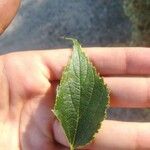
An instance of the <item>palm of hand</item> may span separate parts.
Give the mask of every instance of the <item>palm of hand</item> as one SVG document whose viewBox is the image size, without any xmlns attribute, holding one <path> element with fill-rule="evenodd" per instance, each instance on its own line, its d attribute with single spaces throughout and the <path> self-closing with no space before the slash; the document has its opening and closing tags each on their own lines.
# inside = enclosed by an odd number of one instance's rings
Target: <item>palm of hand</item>
<svg viewBox="0 0 150 150">
<path fill-rule="evenodd" d="M 42 150 L 40 149 L 46 150 L 51 149 L 55 150 L 60 149 L 64 149 L 53 140 L 52 129 L 52 125 L 54 120 L 54 116 L 51 111 L 54 104 L 56 83 L 49 83 L 49 70 L 38 55 L 32 53 L 32 52 L 25 55 L 23 53 L 23 57 L 21 57 L 21 54 L 17 55 L 9 54 L 2 58 L 1 66 L 3 71 L 1 75 L 2 80 L 0 92 L 1 99 L 0 102 L 1 107 L 0 110 L 0 118 L 2 118 L 0 127 L 0 131 L 3 138 L 0 138 L 0 145 L 6 150 L 11 149 L 20 150 Z M 7 143 L 8 140 L 11 143 Z"/>
</svg>

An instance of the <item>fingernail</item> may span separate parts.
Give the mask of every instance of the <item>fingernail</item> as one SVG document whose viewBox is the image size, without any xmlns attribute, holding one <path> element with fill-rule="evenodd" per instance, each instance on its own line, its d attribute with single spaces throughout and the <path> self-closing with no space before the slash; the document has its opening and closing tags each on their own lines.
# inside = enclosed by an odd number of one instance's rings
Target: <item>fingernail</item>
<svg viewBox="0 0 150 150">
<path fill-rule="evenodd" d="M 58 121 L 59 120 L 55 120 L 53 126 L 54 139 L 57 140 L 55 141 L 67 147 L 69 146 L 69 144 L 66 136 L 65 135 L 64 131 L 62 127 Z"/>
</svg>

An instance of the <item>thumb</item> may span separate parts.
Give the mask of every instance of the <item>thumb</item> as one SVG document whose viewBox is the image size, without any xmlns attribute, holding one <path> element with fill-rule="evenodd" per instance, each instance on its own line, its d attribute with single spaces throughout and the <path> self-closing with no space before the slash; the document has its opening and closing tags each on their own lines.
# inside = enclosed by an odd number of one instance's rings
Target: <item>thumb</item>
<svg viewBox="0 0 150 150">
<path fill-rule="evenodd" d="M 64 131 L 60 123 L 56 120 L 55 119 L 53 126 L 53 133 L 55 141 L 60 144 L 66 147 L 69 147 L 69 143 L 66 136 L 65 135 Z M 78 148 L 80 149 L 84 150 L 82 149 L 87 150 L 89 148 L 90 148 L 91 145 L 89 144 L 83 147 Z"/>
<path fill-rule="evenodd" d="M 69 147 L 69 144 L 66 136 L 65 135 L 64 131 L 60 123 L 56 120 L 55 119 L 53 126 L 53 130 L 54 138 L 56 141 L 57 142 L 62 145 L 68 147 Z"/>
<path fill-rule="evenodd" d="M 1 35 L 13 19 L 18 9 L 20 4 L 20 0 L 0 0 L 0 35 Z"/>
</svg>

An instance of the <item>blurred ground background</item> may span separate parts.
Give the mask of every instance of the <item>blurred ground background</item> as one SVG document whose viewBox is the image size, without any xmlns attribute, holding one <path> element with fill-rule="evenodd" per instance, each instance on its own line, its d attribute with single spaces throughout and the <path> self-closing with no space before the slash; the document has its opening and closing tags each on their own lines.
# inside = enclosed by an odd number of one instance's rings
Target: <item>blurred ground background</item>
<svg viewBox="0 0 150 150">
<path fill-rule="evenodd" d="M 70 36 L 78 38 L 84 46 L 99 46 L 114 45 L 118 45 L 126 43 L 130 40 L 131 34 L 131 25 L 127 18 L 123 12 L 122 1 L 118 0 L 94 0 L 57 0 L 35 0 L 37 1 L 29 0 L 22 0 L 21 8 L 17 16 L 11 25 L 5 33 L 0 39 L 0 47 L 1 53 L 15 50 L 25 49 L 37 49 L 52 48 L 69 47 L 68 42 L 65 42 L 59 38 L 62 36 Z"/>
<path fill-rule="evenodd" d="M 10 26 L 4 34 L 0 38 L 0 54 L 8 53 L 12 51 L 38 49 L 50 49 L 57 48 L 70 47 L 69 43 L 59 38 L 62 36 L 74 37 L 80 40 L 83 46 L 129 46 L 131 39 L 131 23 L 128 18 L 124 13 L 122 3 L 124 2 L 120 0 L 94 0 L 54 0 L 22 0 L 22 4 L 18 14 Z M 108 118 L 113 119 L 128 121 L 150 121 L 150 111 L 141 109 L 109 109 L 109 113 Z"/>
</svg>

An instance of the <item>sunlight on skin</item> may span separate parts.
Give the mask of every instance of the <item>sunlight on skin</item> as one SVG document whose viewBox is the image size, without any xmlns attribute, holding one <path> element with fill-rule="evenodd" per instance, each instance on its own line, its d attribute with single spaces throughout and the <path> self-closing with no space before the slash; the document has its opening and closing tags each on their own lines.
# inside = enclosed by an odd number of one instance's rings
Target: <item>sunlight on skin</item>
<svg viewBox="0 0 150 150">
<path fill-rule="evenodd" d="M 20 0 L 0 0 L 0 34 L 2 34 L 7 27 L 11 22 L 16 14 L 20 4 Z"/>
<path fill-rule="evenodd" d="M 43 149 L 46 150 L 51 149 L 55 150 L 60 149 L 60 145 L 55 143 L 53 139 L 52 132 L 52 125 L 54 120 L 54 116 L 51 110 L 53 107 L 55 96 L 56 84 L 51 85 L 48 78 L 49 71 L 47 67 L 43 64 L 42 60 L 39 56 L 32 53 L 26 55 L 17 53 L 19 54 L 9 54 L 1 57 L 2 63 L 0 70 L 3 70 L 1 75 L 1 79 L 6 79 L 1 81 L 0 99 L 2 110 L 1 108 L 0 116 L 6 115 L 2 118 L 0 127 L 1 133 L 2 138 L 0 138 L 0 145 L 6 150 L 11 149 L 18 150 L 22 149 L 23 150 L 39 150 Z M 6 143 L 9 141 L 9 144 Z"/>
</svg>

